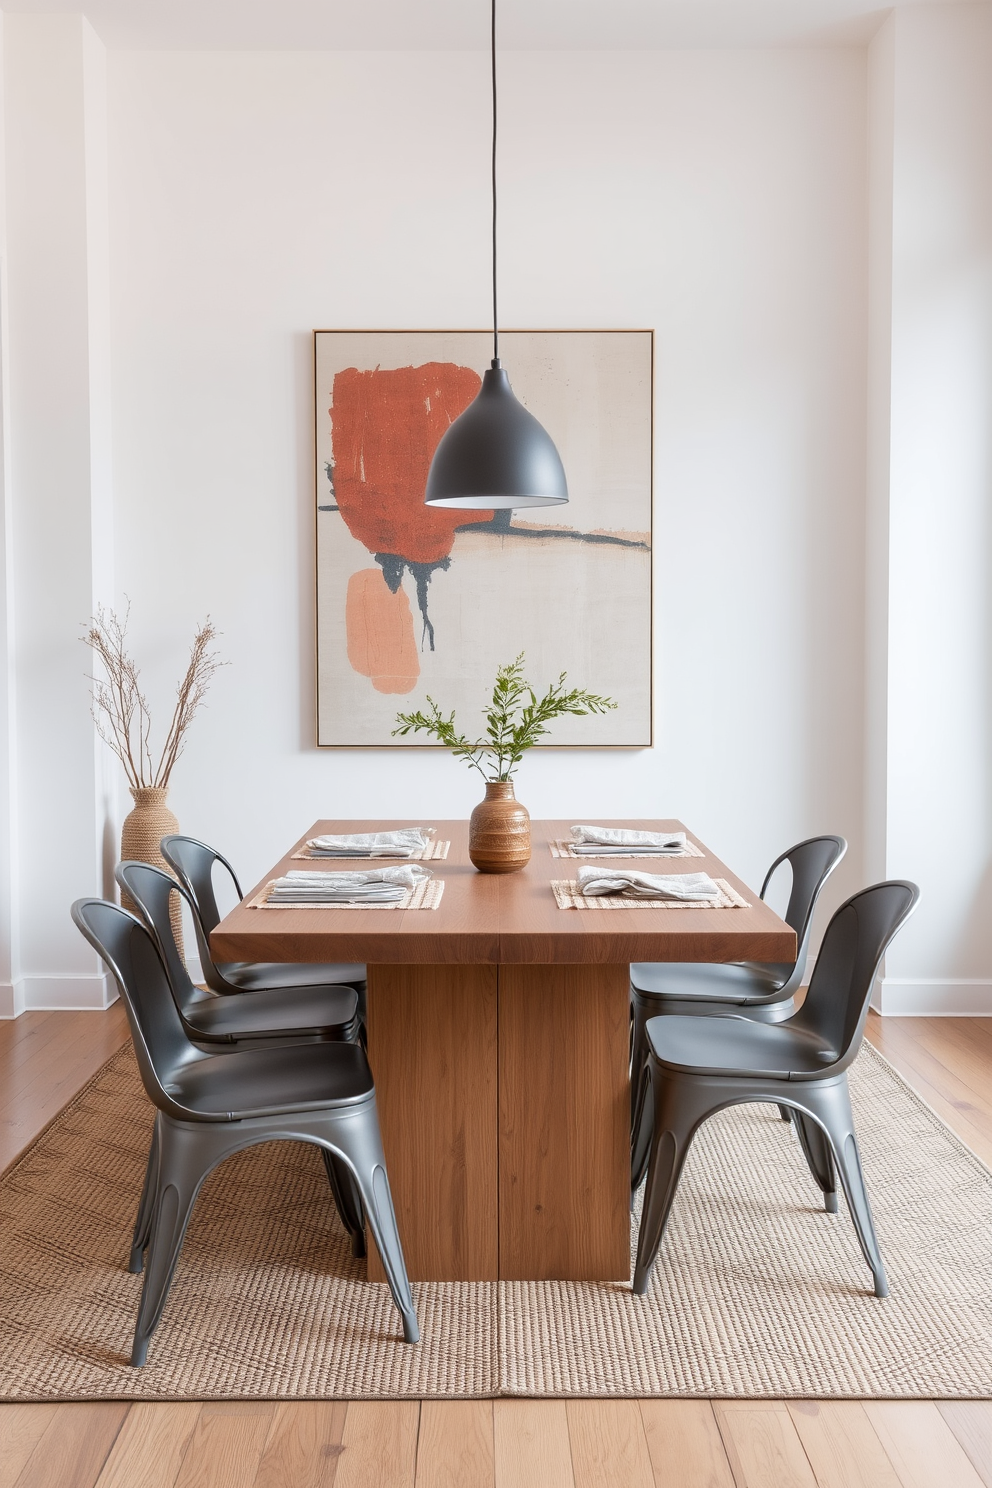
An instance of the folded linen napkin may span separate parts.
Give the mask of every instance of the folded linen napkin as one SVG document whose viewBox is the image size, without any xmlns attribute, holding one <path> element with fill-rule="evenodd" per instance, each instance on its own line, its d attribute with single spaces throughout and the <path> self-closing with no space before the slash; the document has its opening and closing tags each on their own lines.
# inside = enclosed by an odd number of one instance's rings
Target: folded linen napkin
<svg viewBox="0 0 992 1488">
<path fill-rule="evenodd" d="M 585 866 L 578 869 L 578 885 L 580 893 L 587 896 L 604 895 L 619 895 L 635 898 L 655 898 L 694 901 L 716 899 L 720 897 L 720 890 L 711 878 L 704 873 L 682 874 L 654 874 L 633 870 L 622 870 Z"/>
<path fill-rule="evenodd" d="M 396 857 L 410 857 L 423 852 L 434 834 L 434 828 L 408 828 L 372 833 L 330 834 L 307 840 L 307 846 L 316 857 L 348 857 L 352 858 L 385 856 Z"/>
<path fill-rule="evenodd" d="M 629 855 L 632 848 L 640 855 L 678 855 L 685 852 L 686 834 L 682 832 L 651 832 L 634 829 L 599 827 L 584 825 L 573 825 L 571 831 L 573 840 L 571 844 L 573 851 L 578 854 L 586 853 L 604 856 L 612 852 Z"/>
<path fill-rule="evenodd" d="M 273 881 L 266 896 L 266 903 L 396 903 L 420 883 L 434 875 L 416 864 L 401 867 L 356 871 L 318 872 L 292 871 L 283 877 Z"/>
</svg>

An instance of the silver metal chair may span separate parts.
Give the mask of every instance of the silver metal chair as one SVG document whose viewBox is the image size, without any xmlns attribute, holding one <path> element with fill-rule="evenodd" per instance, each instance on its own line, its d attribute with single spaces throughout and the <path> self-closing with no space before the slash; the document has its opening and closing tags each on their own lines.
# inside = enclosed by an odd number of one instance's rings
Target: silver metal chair
<svg viewBox="0 0 992 1488">
<path fill-rule="evenodd" d="M 137 1061 L 146 1093 L 157 1109 L 158 1169 L 148 1257 L 131 1358 L 132 1365 L 145 1363 L 149 1341 L 164 1308 L 194 1203 L 206 1176 L 226 1157 L 266 1140 L 296 1140 L 317 1144 L 346 1166 L 356 1182 L 402 1324 L 405 1342 L 418 1342 L 419 1331 L 396 1223 L 379 1132 L 373 1079 L 362 1046 L 352 1043 L 291 1044 L 212 1056 L 191 1043 L 182 1024 L 159 950 L 145 925 L 117 905 L 89 897 L 72 905 L 73 920 L 113 973 L 128 1014 Z"/>
<path fill-rule="evenodd" d="M 207 986 L 221 995 L 250 991 L 274 990 L 323 989 L 337 985 L 353 987 L 358 995 L 360 1021 L 365 1024 L 366 967 L 359 963 L 216 963 L 210 950 L 209 936 L 221 919 L 214 888 L 214 871 L 218 868 L 227 873 L 239 900 L 244 898 L 234 867 L 215 849 L 191 837 L 175 834 L 163 838 L 160 845 L 163 856 L 188 891 L 194 907 L 194 924 L 202 969 Z"/>
<path fill-rule="evenodd" d="M 135 905 L 155 941 L 167 971 L 171 991 L 188 1039 L 209 1052 L 220 1053 L 282 1044 L 318 1041 L 355 1042 L 360 1036 L 356 991 L 344 986 L 266 990 L 222 996 L 194 985 L 176 943 L 170 907 L 173 893 L 179 895 L 193 909 L 187 889 L 163 870 L 139 861 L 118 863 L 114 876 Z M 365 1255 L 364 1215 L 359 1195 L 349 1174 L 326 1149 L 322 1149 L 327 1175 L 338 1213 L 351 1238 L 353 1255 Z M 150 1149 L 146 1177 L 132 1239 L 129 1270 L 140 1273 L 148 1243 L 158 1161 L 156 1127 Z"/>
<path fill-rule="evenodd" d="M 759 896 L 764 899 L 777 872 L 787 864 L 791 867 L 792 883 L 784 918 L 797 935 L 796 961 L 777 965 L 754 962 L 727 963 L 636 963 L 631 966 L 631 1087 L 632 1117 L 640 1071 L 647 1057 L 646 1026 L 648 1019 L 660 1015 L 724 1016 L 737 1014 L 765 1022 L 779 1022 L 791 1017 L 795 1009 L 794 996 L 803 981 L 816 904 L 823 885 L 847 852 L 846 839 L 828 834 L 808 839 L 783 852 L 768 869 Z"/>
<path fill-rule="evenodd" d="M 633 1192 L 648 1168 L 633 1287 L 635 1293 L 644 1294 L 663 1236 L 689 1146 L 700 1125 L 715 1112 L 737 1103 L 769 1102 L 790 1108 L 803 1150 L 829 1210 L 836 1210 L 836 1178 L 839 1174 L 863 1254 L 873 1274 L 876 1296 L 888 1296 L 888 1285 L 865 1187 L 851 1111 L 847 1072 L 861 1045 L 872 984 L 886 949 L 919 900 L 919 889 L 910 882 L 890 881 L 860 891 L 839 908 L 828 925 L 803 1007 L 787 1021 L 769 1025 L 746 1018 L 657 1017 L 647 1022 L 648 1059 L 642 1071 L 637 1093 L 631 1175 Z"/>
</svg>

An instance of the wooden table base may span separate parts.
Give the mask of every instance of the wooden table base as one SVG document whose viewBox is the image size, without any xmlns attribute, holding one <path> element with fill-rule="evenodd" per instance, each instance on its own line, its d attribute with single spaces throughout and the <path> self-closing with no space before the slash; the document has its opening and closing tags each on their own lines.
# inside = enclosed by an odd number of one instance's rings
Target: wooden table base
<svg viewBox="0 0 992 1488">
<path fill-rule="evenodd" d="M 570 1279 L 621 1280 L 629 1276 L 629 1203 L 628 976 L 627 965 L 369 966 L 369 1056 L 374 1071 L 385 1154 L 410 1279 L 416 1280 Z M 370 1246 L 369 1279 L 383 1280 L 381 1265 Z"/>
</svg>

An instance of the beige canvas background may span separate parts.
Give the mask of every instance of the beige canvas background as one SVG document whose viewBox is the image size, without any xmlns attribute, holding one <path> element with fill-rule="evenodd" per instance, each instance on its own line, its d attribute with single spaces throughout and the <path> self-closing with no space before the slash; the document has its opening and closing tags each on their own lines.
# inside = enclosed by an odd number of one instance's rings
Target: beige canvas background
<svg viewBox="0 0 992 1488">
<path fill-rule="evenodd" d="M 449 571 L 434 573 L 429 586 L 430 616 L 435 629 L 435 650 L 420 646 L 420 676 L 414 689 L 401 695 L 377 692 L 370 680 L 351 669 L 346 650 L 345 599 L 349 575 L 375 566 L 374 557 L 350 533 L 340 512 L 319 510 L 334 500 L 324 467 L 332 460 L 331 394 L 335 373 L 346 368 L 392 368 L 446 360 L 483 372 L 492 356 L 491 335 L 483 332 L 317 332 L 315 338 L 317 551 L 317 684 L 318 744 L 328 746 L 409 745 L 390 738 L 396 712 L 422 706 L 429 692 L 445 710 L 456 709 L 458 726 L 473 734 L 497 666 L 524 650 L 529 678 L 539 690 L 565 669 L 572 683 L 614 697 L 619 707 L 605 716 L 560 720 L 547 742 L 553 746 L 645 747 L 651 743 L 651 685 L 652 333 L 648 331 L 501 332 L 499 349 L 516 395 L 546 427 L 562 455 L 569 486 L 568 505 L 514 513 L 515 524 L 621 536 L 642 544 L 626 548 L 550 536 L 543 539 L 456 532 Z M 420 623 L 413 581 L 403 575 L 419 643 Z"/>
</svg>

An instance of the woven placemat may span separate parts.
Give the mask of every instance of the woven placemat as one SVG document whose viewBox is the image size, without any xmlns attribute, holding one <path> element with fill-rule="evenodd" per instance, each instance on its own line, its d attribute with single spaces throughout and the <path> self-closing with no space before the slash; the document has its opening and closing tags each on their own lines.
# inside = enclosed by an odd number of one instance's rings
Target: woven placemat
<svg viewBox="0 0 992 1488">
<path fill-rule="evenodd" d="M 618 852 L 614 851 L 599 853 L 588 850 L 580 854 L 575 852 L 573 843 L 566 839 L 556 839 L 548 841 L 552 858 L 584 859 L 647 859 L 652 861 L 692 857 L 700 858 L 705 856 L 704 852 L 695 844 L 687 840 L 683 850 L 665 854 L 639 852 L 632 848 L 629 852 Z"/>
<path fill-rule="evenodd" d="M 269 903 L 265 898 L 275 880 L 271 881 L 247 904 L 247 908 L 273 910 L 298 909 L 333 910 L 436 910 L 441 902 L 445 881 L 433 877 L 418 884 L 411 890 L 407 890 L 403 899 L 388 903 L 315 903 L 310 901 Z"/>
<path fill-rule="evenodd" d="M 158 1400 L 478 1397 L 989 1398 L 992 1385 L 992 1174 L 867 1043 L 849 1074 L 863 1164 L 891 1289 L 888 1300 L 877 1300 L 842 1198 L 840 1214 L 826 1215 L 792 1130 L 768 1105 L 733 1107 L 703 1124 L 692 1145 L 647 1296 L 634 1297 L 627 1282 L 414 1283 L 422 1343 L 404 1346 L 387 1287 L 366 1282 L 365 1262 L 352 1258 L 316 1148 L 282 1140 L 228 1158 L 207 1180 L 197 1202 L 165 1311 L 143 1370 L 126 1364 L 143 1280 L 125 1269 L 153 1119 L 129 1045 L 112 1058 L 0 1181 L 0 1398 L 7 1400 Z M 639 1203 L 631 1217 L 632 1254 L 639 1220 Z"/>
<path fill-rule="evenodd" d="M 392 861 L 433 861 L 447 859 L 450 848 L 450 840 L 438 840 L 429 842 L 421 852 L 407 855 L 377 853 L 373 856 L 358 854 L 352 857 L 336 854 L 332 856 L 312 851 L 307 847 L 291 855 L 291 860 L 321 861 L 326 863 L 363 861 L 361 862 Z"/>
<path fill-rule="evenodd" d="M 552 880 L 551 884 L 559 909 L 609 910 L 645 908 L 650 909 L 709 909 L 743 907 L 748 908 L 753 907 L 723 878 L 714 878 L 713 881 L 721 891 L 719 898 L 689 901 L 669 899 L 649 899 L 616 895 L 595 895 L 587 896 L 580 893 L 576 880 Z"/>
</svg>

